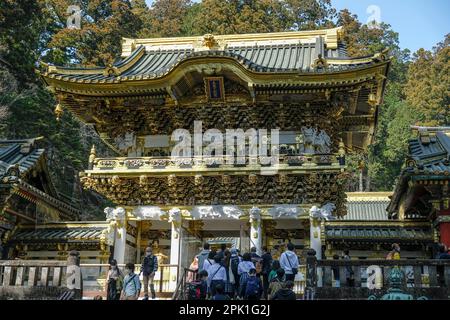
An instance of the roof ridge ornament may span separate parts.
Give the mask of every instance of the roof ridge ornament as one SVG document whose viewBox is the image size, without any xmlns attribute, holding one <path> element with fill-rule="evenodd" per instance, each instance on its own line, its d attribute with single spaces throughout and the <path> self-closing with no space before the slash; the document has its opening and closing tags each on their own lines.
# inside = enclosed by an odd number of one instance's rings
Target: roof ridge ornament
<svg viewBox="0 0 450 320">
<path fill-rule="evenodd" d="M 217 37 L 212 34 L 207 34 L 203 35 L 203 37 L 194 43 L 194 51 L 215 50 L 225 50 L 226 46 L 226 42 L 222 39 L 218 39 Z"/>
</svg>

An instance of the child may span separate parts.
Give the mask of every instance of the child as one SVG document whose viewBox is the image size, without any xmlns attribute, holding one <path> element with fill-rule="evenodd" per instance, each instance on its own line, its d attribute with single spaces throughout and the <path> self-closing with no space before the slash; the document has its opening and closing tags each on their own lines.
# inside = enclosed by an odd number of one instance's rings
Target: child
<svg viewBox="0 0 450 320">
<path fill-rule="evenodd" d="M 269 294 L 269 299 L 272 300 L 277 292 L 284 287 L 284 277 L 285 273 L 284 269 L 280 268 L 277 271 L 277 275 L 270 283 L 268 292 Z"/>
<path fill-rule="evenodd" d="M 224 293 L 224 288 L 221 284 L 217 284 L 215 288 L 215 293 L 216 293 L 212 298 L 212 300 L 230 300 L 229 296 L 225 294 Z"/>
<path fill-rule="evenodd" d="M 259 300 L 263 291 L 263 289 L 261 281 L 256 275 L 256 270 L 255 268 L 251 268 L 248 273 L 248 277 L 245 282 L 245 290 L 244 299 L 249 300 Z"/>
<path fill-rule="evenodd" d="M 201 283 L 200 286 L 200 300 L 205 300 L 207 295 L 208 287 L 207 281 L 208 277 L 208 273 L 206 270 L 202 270 L 199 274 L 199 278 Z"/>
</svg>

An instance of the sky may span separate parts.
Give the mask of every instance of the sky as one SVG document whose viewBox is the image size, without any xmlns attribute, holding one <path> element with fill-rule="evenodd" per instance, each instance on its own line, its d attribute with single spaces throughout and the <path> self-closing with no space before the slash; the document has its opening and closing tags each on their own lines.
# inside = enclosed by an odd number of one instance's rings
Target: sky
<svg viewBox="0 0 450 320">
<path fill-rule="evenodd" d="M 347 8 L 353 13 L 357 14 L 360 21 L 366 23 L 372 15 L 376 15 L 379 11 L 380 20 L 391 25 L 393 30 L 399 33 L 400 47 L 409 49 L 413 52 L 421 48 L 429 50 L 437 43 L 443 41 L 446 34 L 450 32 L 450 0 L 332 0 L 333 6 L 338 10 Z M 368 8 L 373 5 L 380 9 L 372 10 L 367 14 Z"/>
<path fill-rule="evenodd" d="M 435 44 L 444 40 L 445 35 L 450 32 L 450 0 L 331 0 L 334 7 L 338 10 L 347 8 L 353 13 L 358 15 L 359 20 L 364 23 L 373 19 L 368 18 L 378 16 L 380 21 L 387 23 L 391 25 L 393 30 L 399 33 L 400 44 L 401 48 L 408 48 L 413 52 L 421 48 L 431 50 Z M 152 0 L 146 0 L 147 4 L 151 5 Z"/>
</svg>

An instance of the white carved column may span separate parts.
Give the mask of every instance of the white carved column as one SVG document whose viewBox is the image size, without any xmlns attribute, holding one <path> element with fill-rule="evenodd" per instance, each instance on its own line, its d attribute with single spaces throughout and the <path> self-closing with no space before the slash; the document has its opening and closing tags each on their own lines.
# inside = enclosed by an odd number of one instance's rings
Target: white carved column
<svg viewBox="0 0 450 320">
<path fill-rule="evenodd" d="M 123 264 L 129 261 L 125 261 L 126 247 L 126 213 L 125 209 L 121 207 L 113 208 L 108 207 L 103 211 L 105 212 L 107 221 L 109 221 L 109 230 L 113 237 L 114 252 L 113 256 L 118 264 Z"/>
<path fill-rule="evenodd" d="M 249 212 L 251 229 L 250 227 L 250 238 L 251 242 L 250 246 L 252 247 L 256 247 L 257 252 L 258 256 L 262 254 L 262 245 L 261 224 L 261 211 L 260 209 L 256 207 L 252 207 Z"/>
<path fill-rule="evenodd" d="M 331 212 L 335 209 L 335 205 L 331 203 L 328 203 L 320 208 L 313 206 L 310 210 L 310 247 L 316 251 L 316 258 L 321 261 L 322 257 L 322 242 L 321 238 L 322 226 L 322 220 L 330 220 L 335 219 Z M 317 283 L 320 287 L 322 284 L 322 272 L 321 268 L 317 268 Z"/>
<path fill-rule="evenodd" d="M 170 260 L 170 265 L 175 265 L 178 267 L 170 267 L 170 278 L 169 287 L 171 291 L 175 291 L 177 286 L 178 276 L 180 268 L 180 263 L 181 229 L 181 210 L 178 208 L 173 208 L 169 210 L 169 221 L 171 224 L 171 237 Z"/>
</svg>

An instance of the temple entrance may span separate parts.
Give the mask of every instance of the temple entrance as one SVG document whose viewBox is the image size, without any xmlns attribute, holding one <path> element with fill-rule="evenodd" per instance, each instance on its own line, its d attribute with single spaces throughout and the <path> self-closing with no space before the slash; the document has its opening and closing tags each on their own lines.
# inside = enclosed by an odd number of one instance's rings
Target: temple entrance
<svg viewBox="0 0 450 320">
<path fill-rule="evenodd" d="M 222 244 L 226 244 L 227 248 L 235 248 L 245 252 L 246 251 L 250 250 L 249 231 L 248 221 L 240 220 L 222 220 L 186 221 L 183 225 L 183 229 L 181 241 L 180 260 L 180 266 L 188 268 L 194 260 L 195 256 L 199 254 L 203 248 L 204 243 L 209 243 L 211 249 L 219 250 Z"/>
<path fill-rule="evenodd" d="M 310 243 L 309 230 L 309 220 L 289 219 L 281 219 L 277 220 L 263 220 L 263 246 L 266 246 L 271 253 L 274 259 L 279 259 L 282 252 L 286 250 L 286 246 L 288 242 L 294 243 L 297 254 L 300 256 L 302 264 L 306 255 L 304 249 L 309 247 Z"/>
</svg>

